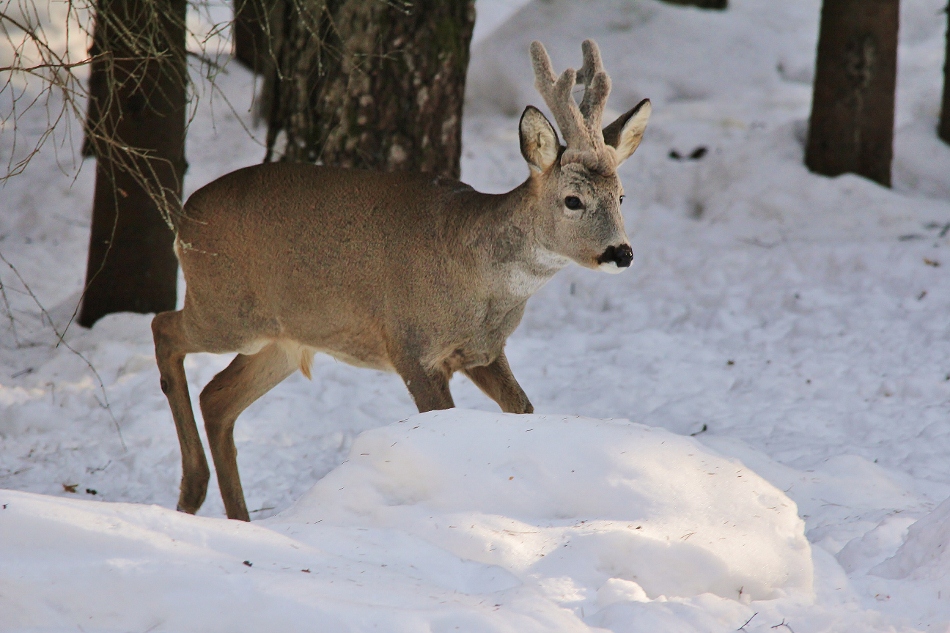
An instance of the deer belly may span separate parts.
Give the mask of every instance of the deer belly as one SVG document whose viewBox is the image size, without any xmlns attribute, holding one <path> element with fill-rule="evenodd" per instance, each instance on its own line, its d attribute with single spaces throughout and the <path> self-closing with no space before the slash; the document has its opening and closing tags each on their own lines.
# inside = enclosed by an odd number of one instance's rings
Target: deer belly
<svg viewBox="0 0 950 633">
<path fill-rule="evenodd" d="M 394 372 L 395 369 L 389 360 L 388 355 L 372 352 L 367 352 L 355 354 L 351 350 L 347 351 L 331 350 L 321 350 L 332 357 L 353 366 L 390 372 Z"/>
<path fill-rule="evenodd" d="M 317 339 L 308 341 L 309 347 L 350 365 L 382 371 L 395 371 L 390 361 L 384 340 L 369 328 L 355 331 L 345 330 L 325 333 Z"/>
</svg>

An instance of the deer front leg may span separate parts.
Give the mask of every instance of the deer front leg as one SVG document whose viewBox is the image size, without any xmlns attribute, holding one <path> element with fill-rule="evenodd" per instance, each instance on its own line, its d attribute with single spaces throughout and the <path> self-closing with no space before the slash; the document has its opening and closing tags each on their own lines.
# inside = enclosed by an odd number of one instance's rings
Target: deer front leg
<svg viewBox="0 0 950 633">
<path fill-rule="evenodd" d="M 391 354 L 391 359 L 397 372 L 403 380 L 420 413 L 435 410 L 449 409 L 455 406 L 448 385 L 449 376 L 440 368 L 429 368 L 424 366 L 416 358 L 400 355 Z"/>
<path fill-rule="evenodd" d="M 534 412 L 533 406 L 513 375 L 505 355 L 501 353 L 495 361 L 488 365 L 470 368 L 463 371 L 483 392 L 499 404 L 504 412 L 522 414 Z"/>
<path fill-rule="evenodd" d="M 247 510 L 237 464 L 237 453 L 233 437 L 233 431 L 237 417 L 250 405 L 291 374 L 299 367 L 299 359 L 292 359 L 285 349 L 277 343 L 271 343 L 259 352 L 251 356 L 240 354 L 204 388 L 200 395 L 200 404 L 219 485 L 228 518 L 249 521 L 249 514 Z"/>
</svg>

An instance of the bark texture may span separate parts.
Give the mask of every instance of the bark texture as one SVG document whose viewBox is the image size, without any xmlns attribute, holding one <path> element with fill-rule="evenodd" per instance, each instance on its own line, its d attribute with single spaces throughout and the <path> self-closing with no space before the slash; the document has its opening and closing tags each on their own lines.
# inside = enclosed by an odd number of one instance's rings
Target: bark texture
<svg viewBox="0 0 950 633">
<path fill-rule="evenodd" d="M 939 137 L 950 145 L 950 2 L 946 9 L 948 24 L 946 38 L 946 46 L 944 70 L 944 78 L 942 102 L 938 131 Z"/>
<path fill-rule="evenodd" d="M 267 84 L 268 153 L 265 160 L 280 159 L 368 169 L 424 171 L 455 178 L 460 176 L 461 120 L 470 41 L 474 24 L 474 0 L 417 0 L 413 2 L 342 0 L 292 0 L 284 7 L 277 65 Z"/>
<path fill-rule="evenodd" d="M 833 176 L 848 172 L 856 173 L 890 187 L 893 135 L 899 0 L 823 0 L 812 105 L 805 161 L 808 168 L 817 173 Z"/>
<path fill-rule="evenodd" d="M 176 302 L 177 261 L 172 248 L 171 218 L 180 213 L 183 176 L 185 170 L 184 147 L 187 67 L 185 61 L 185 0 L 100 0 L 97 6 L 96 39 L 105 54 L 100 71 L 101 87 L 92 86 L 93 99 L 87 136 L 97 159 L 92 224 L 85 291 L 78 323 L 88 327 L 107 314 L 124 311 L 147 313 L 174 309 Z"/>
</svg>

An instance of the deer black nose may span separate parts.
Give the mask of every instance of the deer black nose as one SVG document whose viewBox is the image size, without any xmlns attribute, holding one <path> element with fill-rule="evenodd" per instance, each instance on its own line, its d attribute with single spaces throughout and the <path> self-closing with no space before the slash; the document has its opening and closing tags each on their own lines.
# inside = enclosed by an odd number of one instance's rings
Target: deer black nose
<svg viewBox="0 0 950 633">
<path fill-rule="evenodd" d="M 599 264 L 614 263 L 617 267 L 622 268 L 629 267 L 633 259 L 633 255 L 631 246 L 627 244 L 623 244 L 618 246 L 609 246 L 597 260 Z"/>
</svg>

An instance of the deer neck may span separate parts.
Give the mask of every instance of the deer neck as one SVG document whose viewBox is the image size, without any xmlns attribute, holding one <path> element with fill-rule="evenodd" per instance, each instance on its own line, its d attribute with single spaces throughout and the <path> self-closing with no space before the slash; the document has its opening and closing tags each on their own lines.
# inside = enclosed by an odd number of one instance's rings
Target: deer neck
<svg viewBox="0 0 950 633">
<path fill-rule="evenodd" d="M 499 299 L 506 298 L 510 301 L 522 302 L 533 294 L 561 269 L 570 263 L 569 259 L 552 251 L 545 246 L 544 223 L 539 221 L 538 202 L 534 184 L 530 179 L 510 192 L 492 197 L 488 212 L 475 229 L 479 245 L 486 250 L 483 271 L 492 295 Z"/>
</svg>

